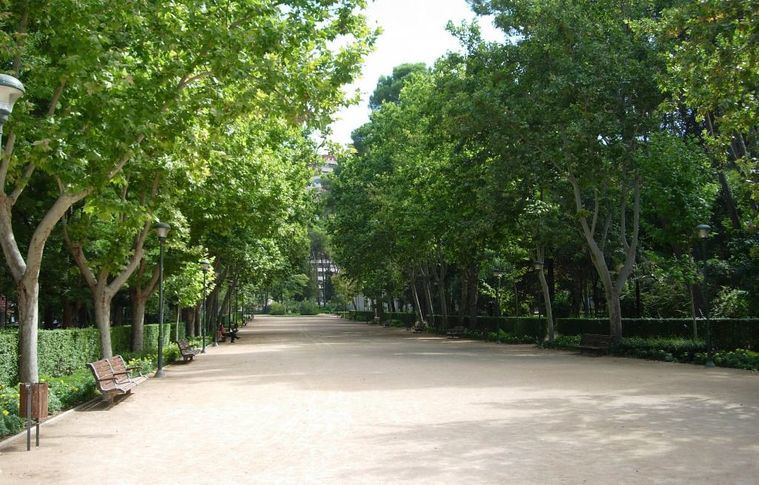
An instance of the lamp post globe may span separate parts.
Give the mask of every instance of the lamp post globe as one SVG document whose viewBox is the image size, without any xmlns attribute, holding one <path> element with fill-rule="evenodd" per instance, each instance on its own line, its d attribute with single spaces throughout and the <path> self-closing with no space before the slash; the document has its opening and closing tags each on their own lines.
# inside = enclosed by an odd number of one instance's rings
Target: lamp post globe
<svg viewBox="0 0 759 485">
<path fill-rule="evenodd" d="M 2 131 L 2 126 L 7 120 L 13 109 L 15 102 L 25 94 L 25 89 L 23 85 L 19 80 L 12 76 L 4 74 L 0 74 L 0 134 Z"/>
<path fill-rule="evenodd" d="M 157 222 L 153 227 L 159 239 L 160 251 L 159 274 L 159 323 L 158 350 L 157 369 L 154 377 L 160 378 L 165 375 L 163 368 L 163 334 L 164 312 L 163 281 L 164 255 L 164 243 L 170 229 L 170 225 L 162 222 Z"/>
<path fill-rule="evenodd" d="M 705 224 L 699 224 L 696 228 L 698 235 L 699 239 L 706 239 L 711 231 L 711 227 L 709 225 Z"/>
<path fill-rule="evenodd" d="M 539 271 L 542 270 L 544 266 L 544 262 L 541 260 L 534 260 L 533 263 L 534 269 Z"/>
</svg>

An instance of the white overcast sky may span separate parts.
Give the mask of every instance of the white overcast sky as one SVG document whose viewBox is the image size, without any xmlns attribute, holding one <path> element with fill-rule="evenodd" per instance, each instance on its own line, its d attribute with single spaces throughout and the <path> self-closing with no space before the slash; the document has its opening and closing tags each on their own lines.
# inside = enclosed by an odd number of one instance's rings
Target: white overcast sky
<svg viewBox="0 0 759 485">
<path fill-rule="evenodd" d="M 382 28 L 382 33 L 376 43 L 374 51 L 367 58 L 362 71 L 362 77 L 348 89 L 352 93 L 357 87 L 361 93 L 361 104 L 346 108 L 337 113 L 336 120 L 332 125 L 333 132 L 331 139 L 337 143 L 347 144 L 351 142 L 350 133 L 369 119 L 368 101 L 381 75 L 391 75 L 393 67 L 403 63 L 423 62 L 430 65 L 439 57 L 449 51 L 460 50 L 459 43 L 444 29 L 449 20 L 457 24 L 464 20 L 470 20 L 476 17 L 469 7 L 465 0 L 376 0 L 369 3 L 366 13 L 370 26 L 378 26 Z M 490 19 L 479 19 L 483 37 L 487 40 L 502 40 L 505 36 L 491 24 Z"/>
</svg>

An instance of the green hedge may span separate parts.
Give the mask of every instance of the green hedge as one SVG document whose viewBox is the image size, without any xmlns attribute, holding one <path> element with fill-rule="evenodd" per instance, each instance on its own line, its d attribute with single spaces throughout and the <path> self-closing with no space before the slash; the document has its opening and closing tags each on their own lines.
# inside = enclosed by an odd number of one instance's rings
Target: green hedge
<svg viewBox="0 0 759 485">
<path fill-rule="evenodd" d="M 460 325 L 467 327 L 470 331 L 484 335 L 493 332 L 497 333 L 502 330 L 512 335 L 529 336 L 541 339 L 545 333 L 545 319 L 533 317 L 501 317 L 479 316 L 473 320 L 456 315 L 448 315 L 446 327 L 443 315 L 432 315 L 430 325 L 440 330 Z M 746 319 L 711 319 L 711 328 L 714 347 L 727 350 L 740 349 L 759 349 L 759 319 L 755 318 Z M 623 335 L 627 337 L 690 338 L 693 332 L 691 319 L 653 319 L 623 318 Z M 585 333 L 609 334 L 609 319 L 560 318 L 556 320 L 556 332 L 561 335 L 579 335 Z M 354 311 L 346 313 L 343 317 L 358 321 L 371 321 L 375 314 L 370 311 Z M 384 315 L 389 319 L 399 320 L 407 324 L 415 320 L 415 313 L 392 313 L 388 312 Z M 707 325 L 705 320 L 697 320 L 699 338 L 706 338 Z"/>
<path fill-rule="evenodd" d="M 739 348 L 750 349 L 759 349 L 759 319 L 711 319 L 711 325 L 713 344 L 715 348 L 730 350 Z M 693 332 L 691 319 L 651 319 L 623 318 L 623 337 L 662 338 L 691 338 Z M 557 320 L 557 332 L 563 335 L 578 335 L 584 333 L 594 333 L 609 334 L 609 319 L 593 319 L 563 318 Z M 697 320 L 699 338 L 705 338 L 707 334 L 707 323 L 703 320 Z"/>
<path fill-rule="evenodd" d="M 99 333 L 96 328 L 39 330 L 38 351 L 39 374 L 54 377 L 64 376 L 85 368 L 86 364 L 100 358 L 100 346 Z M 18 331 L 0 331 L 0 383 L 16 382 L 18 373 Z M 112 347 L 114 355 L 129 353 L 131 333 L 131 326 L 117 326 L 111 328 Z M 156 352 L 158 341 L 158 324 L 147 324 L 144 331 L 145 353 Z M 174 325 L 166 323 L 164 327 L 164 347 L 174 338 Z M 180 323 L 180 339 L 185 336 L 185 325 Z"/>
</svg>

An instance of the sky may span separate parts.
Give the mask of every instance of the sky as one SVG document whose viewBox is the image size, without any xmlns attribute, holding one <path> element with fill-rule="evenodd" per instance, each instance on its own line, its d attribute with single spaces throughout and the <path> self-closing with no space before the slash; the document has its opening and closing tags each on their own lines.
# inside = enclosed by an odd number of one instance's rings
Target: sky
<svg viewBox="0 0 759 485">
<path fill-rule="evenodd" d="M 332 125 L 331 141 L 346 144 L 351 143 L 350 132 L 368 121 L 369 115 L 368 101 L 381 75 L 391 75 L 394 66 L 405 63 L 423 62 L 431 66 L 436 59 L 447 52 L 460 50 L 458 42 L 444 29 L 449 20 L 457 24 L 464 20 L 471 20 L 476 17 L 465 0 L 375 0 L 370 2 L 365 13 L 370 26 L 379 26 L 383 30 L 375 45 L 375 49 L 367 58 L 363 67 L 361 79 L 347 88 L 349 92 L 353 92 L 358 88 L 361 94 L 360 104 L 343 109 L 336 114 L 336 120 Z M 501 40 L 505 37 L 494 27 L 489 19 L 479 19 L 483 37 L 487 40 Z"/>
</svg>

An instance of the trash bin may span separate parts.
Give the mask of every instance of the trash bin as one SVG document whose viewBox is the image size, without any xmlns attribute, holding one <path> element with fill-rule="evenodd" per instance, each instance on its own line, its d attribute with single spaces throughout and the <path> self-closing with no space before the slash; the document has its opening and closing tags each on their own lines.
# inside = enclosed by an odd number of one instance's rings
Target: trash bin
<svg viewBox="0 0 759 485">
<path fill-rule="evenodd" d="M 20 401 L 19 406 L 20 416 L 24 418 L 28 417 L 39 422 L 47 418 L 48 414 L 48 394 L 49 392 L 47 383 L 35 383 L 31 384 L 25 383 L 20 383 Z M 29 404 L 29 395 L 31 392 L 31 415 L 28 410 Z"/>
</svg>

